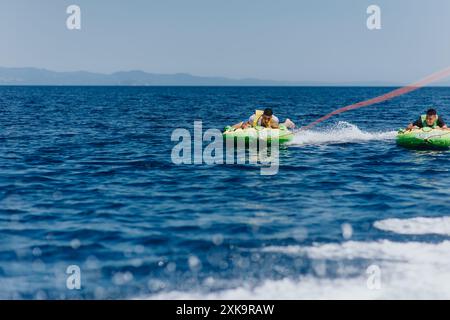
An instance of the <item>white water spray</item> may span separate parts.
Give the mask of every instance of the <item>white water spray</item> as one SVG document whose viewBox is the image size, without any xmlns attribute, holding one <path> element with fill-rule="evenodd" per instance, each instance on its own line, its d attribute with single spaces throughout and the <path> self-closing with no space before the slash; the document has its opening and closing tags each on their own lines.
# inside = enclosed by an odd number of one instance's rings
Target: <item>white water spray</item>
<svg viewBox="0 0 450 320">
<path fill-rule="evenodd" d="M 397 133 L 396 131 L 376 132 L 367 132 L 360 129 L 355 125 L 344 121 L 340 121 L 335 125 L 327 129 L 319 131 L 315 130 L 301 131 L 295 134 L 294 139 L 290 142 L 290 146 L 310 145 L 323 144 L 334 144 L 354 142 L 361 142 L 377 140 L 390 140 L 395 139 Z"/>
</svg>

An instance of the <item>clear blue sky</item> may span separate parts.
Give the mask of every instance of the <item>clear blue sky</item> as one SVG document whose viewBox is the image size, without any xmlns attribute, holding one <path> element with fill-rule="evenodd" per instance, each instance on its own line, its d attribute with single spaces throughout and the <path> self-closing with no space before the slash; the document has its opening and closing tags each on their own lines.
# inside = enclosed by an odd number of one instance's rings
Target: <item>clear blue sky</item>
<svg viewBox="0 0 450 320">
<path fill-rule="evenodd" d="M 61 71 L 84 70 L 107 73 L 122 70 L 140 69 L 148 72 L 167 73 L 185 72 L 203 76 L 250 77 L 263 79 L 305 81 L 373 81 L 408 82 L 450 65 L 450 0 L 310 0 L 132 0 L 128 1 L 112 0 L 0 0 L 0 35 L 1 41 L 0 66 L 11 67 L 29 66 Z M 69 31 L 66 27 L 66 7 L 71 4 L 78 4 L 82 10 L 82 31 Z M 366 8 L 371 4 L 378 4 L 382 10 L 382 30 L 370 31 L 366 28 Z"/>
</svg>

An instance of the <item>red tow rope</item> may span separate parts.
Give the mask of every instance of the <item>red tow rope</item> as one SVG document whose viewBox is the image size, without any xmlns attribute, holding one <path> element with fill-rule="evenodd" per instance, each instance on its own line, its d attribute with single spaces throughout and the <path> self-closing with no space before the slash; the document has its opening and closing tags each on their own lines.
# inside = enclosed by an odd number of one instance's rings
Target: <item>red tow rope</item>
<svg viewBox="0 0 450 320">
<path fill-rule="evenodd" d="M 299 129 L 299 131 L 308 130 L 320 123 L 326 120 L 335 115 L 348 111 L 368 106 L 388 100 L 419 89 L 429 84 L 445 78 L 450 76 L 450 67 L 440 71 L 432 74 L 423 79 L 402 88 L 397 89 L 383 95 L 367 100 L 343 107 L 332 112 Z"/>
</svg>

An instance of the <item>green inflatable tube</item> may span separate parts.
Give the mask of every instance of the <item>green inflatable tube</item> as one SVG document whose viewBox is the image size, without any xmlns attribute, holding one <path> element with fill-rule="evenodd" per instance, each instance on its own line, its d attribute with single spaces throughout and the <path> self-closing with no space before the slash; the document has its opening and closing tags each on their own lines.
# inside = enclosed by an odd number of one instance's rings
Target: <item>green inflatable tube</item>
<svg viewBox="0 0 450 320">
<path fill-rule="evenodd" d="M 397 144 L 403 147 L 414 149 L 446 149 L 450 147 L 450 131 L 441 129 L 434 129 L 426 127 L 421 129 L 415 129 L 410 131 L 404 130 L 399 130 L 397 136 Z"/>
<path fill-rule="evenodd" d="M 233 129 L 229 126 L 226 127 L 223 133 L 224 140 L 228 140 L 232 139 L 236 142 L 239 140 L 244 141 L 248 143 L 252 141 L 263 140 L 269 144 L 276 139 L 280 145 L 288 142 L 292 140 L 294 135 L 292 132 L 287 129 L 284 125 L 280 125 L 279 129 L 264 128 L 260 126 L 243 129 Z"/>
</svg>

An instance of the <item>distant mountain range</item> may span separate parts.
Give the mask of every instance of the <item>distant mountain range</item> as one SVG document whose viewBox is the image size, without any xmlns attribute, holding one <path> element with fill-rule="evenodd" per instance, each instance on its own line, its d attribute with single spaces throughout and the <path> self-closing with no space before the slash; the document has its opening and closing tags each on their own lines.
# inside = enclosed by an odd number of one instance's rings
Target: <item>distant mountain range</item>
<svg viewBox="0 0 450 320">
<path fill-rule="evenodd" d="M 247 79 L 233 79 L 222 77 L 209 77 L 195 76 L 187 73 L 167 74 L 161 74 L 149 73 L 141 71 L 124 71 L 108 74 L 94 73 L 85 71 L 67 72 L 57 72 L 44 69 L 32 68 L 10 68 L 0 67 L 0 85 L 45 85 L 68 86 L 74 85 L 89 86 L 198 86 L 402 86 L 400 84 L 381 82 L 350 82 L 346 83 L 308 82 L 277 81 L 246 78 Z"/>
<path fill-rule="evenodd" d="M 237 80 L 220 77 L 206 77 L 196 76 L 184 73 L 170 74 L 157 74 L 140 71 L 123 71 L 110 74 L 93 73 L 84 71 L 68 72 L 57 72 L 44 69 L 32 68 L 8 68 L 0 67 L 0 85 L 95 85 L 118 86 L 217 86 L 227 86 L 240 85 L 245 86 L 258 85 L 293 85 L 288 82 L 269 81 L 254 79 L 241 79 Z"/>
</svg>

